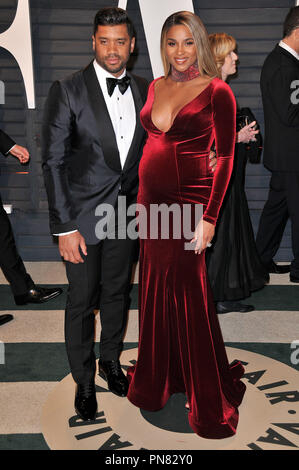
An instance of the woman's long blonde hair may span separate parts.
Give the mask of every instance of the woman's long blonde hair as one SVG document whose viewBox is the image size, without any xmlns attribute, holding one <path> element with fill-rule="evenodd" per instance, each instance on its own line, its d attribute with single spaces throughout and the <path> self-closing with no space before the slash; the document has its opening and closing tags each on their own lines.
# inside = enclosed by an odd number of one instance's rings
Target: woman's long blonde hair
<svg viewBox="0 0 299 470">
<path fill-rule="evenodd" d="M 163 26 L 161 34 L 161 55 L 166 79 L 170 72 L 170 64 L 167 59 L 166 52 L 166 40 L 167 34 L 170 28 L 176 25 L 183 25 L 189 29 L 194 40 L 197 52 L 198 68 L 201 75 L 205 75 L 212 78 L 219 76 L 212 51 L 210 47 L 208 34 L 200 18 L 196 15 L 188 11 L 181 11 L 173 14 L 167 18 Z"/>
<path fill-rule="evenodd" d="M 235 50 L 237 45 L 235 38 L 225 33 L 216 33 L 209 35 L 209 39 L 212 52 L 214 56 L 218 71 L 221 75 L 221 70 L 224 64 L 226 56 L 230 53 Z"/>
</svg>

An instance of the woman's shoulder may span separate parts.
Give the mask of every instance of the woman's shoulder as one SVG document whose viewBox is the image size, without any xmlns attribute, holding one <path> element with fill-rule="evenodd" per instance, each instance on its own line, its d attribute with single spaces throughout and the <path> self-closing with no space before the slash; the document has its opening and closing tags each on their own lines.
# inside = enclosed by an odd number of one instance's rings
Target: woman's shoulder
<svg viewBox="0 0 299 470">
<path fill-rule="evenodd" d="M 150 93 L 154 94 L 155 90 L 155 86 L 156 82 L 161 81 L 159 80 L 166 78 L 163 76 L 156 78 L 150 82 L 148 89 L 148 93 Z"/>
<path fill-rule="evenodd" d="M 163 79 L 165 79 L 165 77 L 163 76 L 159 76 L 161 77 L 158 77 L 151 81 L 150 86 L 150 87 L 154 87 L 157 82 Z"/>
<path fill-rule="evenodd" d="M 213 86 L 213 90 L 219 90 L 217 89 L 227 90 L 231 90 L 231 89 L 227 83 L 220 78 L 218 77 L 214 77 L 211 82 L 212 86 Z"/>
<path fill-rule="evenodd" d="M 212 94 L 213 98 L 221 97 L 227 95 L 234 99 L 235 99 L 233 92 L 231 88 L 226 82 L 221 79 L 217 77 L 216 77 L 211 81 L 212 87 Z"/>
</svg>

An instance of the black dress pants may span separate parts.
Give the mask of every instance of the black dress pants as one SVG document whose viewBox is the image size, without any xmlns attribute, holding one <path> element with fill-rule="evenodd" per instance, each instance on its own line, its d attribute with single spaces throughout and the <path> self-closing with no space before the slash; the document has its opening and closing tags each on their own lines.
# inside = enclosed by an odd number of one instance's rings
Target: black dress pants
<svg viewBox="0 0 299 470">
<path fill-rule="evenodd" d="M 27 272 L 22 260 L 17 251 L 10 221 L 3 207 L 1 197 L 0 198 L 0 266 L 6 278 L 10 284 L 12 291 L 15 296 L 19 295 L 23 295 L 29 290 L 36 286 Z"/>
<path fill-rule="evenodd" d="M 292 246 L 294 258 L 291 264 L 291 274 L 299 278 L 299 173 L 293 172 L 273 172 L 270 182 L 270 188 L 268 198 L 263 210 L 260 220 L 256 241 L 258 251 L 264 264 L 268 264 L 272 260 L 279 248 L 288 218 L 290 217 L 292 234 Z"/>
<path fill-rule="evenodd" d="M 95 319 L 94 310 L 100 307 L 100 316 L 102 328 L 100 342 L 100 356 L 102 360 L 118 360 L 123 346 L 123 338 L 127 322 L 127 315 L 129 304 L 129 292 L 132 268 L 137 241 L 128 238 L 122 239 L 105 239 L 94 245 L 87 245 L 87 255 L 84 259 L 84 263 L 74 264 L 66 261 L 66 269 L 69 285 L 65 318 L 65 335 L 67 352 L 72 374 L 76 383 L 85 383 L 94 378 L 96 368 L 94 348 L 95 332 Z"/>
</svg>

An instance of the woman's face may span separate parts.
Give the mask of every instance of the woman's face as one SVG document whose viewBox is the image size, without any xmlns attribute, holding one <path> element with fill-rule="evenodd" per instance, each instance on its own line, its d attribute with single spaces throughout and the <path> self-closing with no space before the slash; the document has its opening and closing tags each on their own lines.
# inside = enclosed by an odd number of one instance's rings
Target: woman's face
<svg viewBox="0 0 299 470">
<path fill-rule="evenodd" d="M 166 38 L 166 45 L 165 50 L 166 56 L 170 64 L 177 70 L 181 72 L 185 71 L 192 65 L 196 62 L 197 58 L 197 53 L 195 43 L 191 33 L 189 29 L 183 25 L 176 25 L 171 27 L 167 33 Z"/>
<path fill-rule="evenodd" d="M 222 70 L 222 74 L 226 76 L 232 75 L 236 73 L 236 62 L 238 59 L 238 58 L 237 54 L 233 51 L 231 51 L 225 58 L 224 65 L 223 63 Z"/>
</svg>

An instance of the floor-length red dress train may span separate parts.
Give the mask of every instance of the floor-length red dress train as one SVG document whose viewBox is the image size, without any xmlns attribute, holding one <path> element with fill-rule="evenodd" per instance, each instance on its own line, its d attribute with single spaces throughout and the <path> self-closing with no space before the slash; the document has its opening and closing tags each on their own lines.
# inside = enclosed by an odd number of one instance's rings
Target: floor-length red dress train
<svg viewBox="0 0 299 470">
<path fill-rule="evenodd" d="M 238 422 L 238 407 L 242 400 L 246 387 L 240 380 L 245 370 L 239 361 L 229 365 L 219 324 L 206 272 L 205 253 L 196 256 L 194 251 L 184 249 L 186 240 L 183 235 L 179 238 L 163 239 L 160 225 L 157 238 L 144 238 L 144 232 L 149 235 L 150 205 L 166 204 L 169 208 L 172 204 L 190 204 L 194 215 L 196 204 L 201 204 L 204 210 L 203 219 L 215 225 L 219 211 L 232 170 L 235 139 L 235 99 L 229 85 L 215 77 L 202 92 L 179 111 L 169 131 L 163 132 L 154 125 L 151 115 L 155 94 L 155 80 L 150 86 L 147 101 L 141 113 L 141 119 L 148 135 L 140 165 L 139 175 L 140 181 L 138 200 L 147 210 L 147 221 L 139 220 L 140 242 L 139 307 L 139 347 L 137 364 L 128 370 L 129 386 L 128 399 L 135 405 L 146 410 L 153 411 L 163 408 L 172 393 L 185 392 L 190 405 L 189 422 L 192 429 L 202 437 L 220 439 L 235 434 Z M 217 167 L 214 175 L 209 166 L 209 150 L 214 139 L 216 141 Z M 141 227 L 146 221 L 148 226 Z"/>
</svg>

